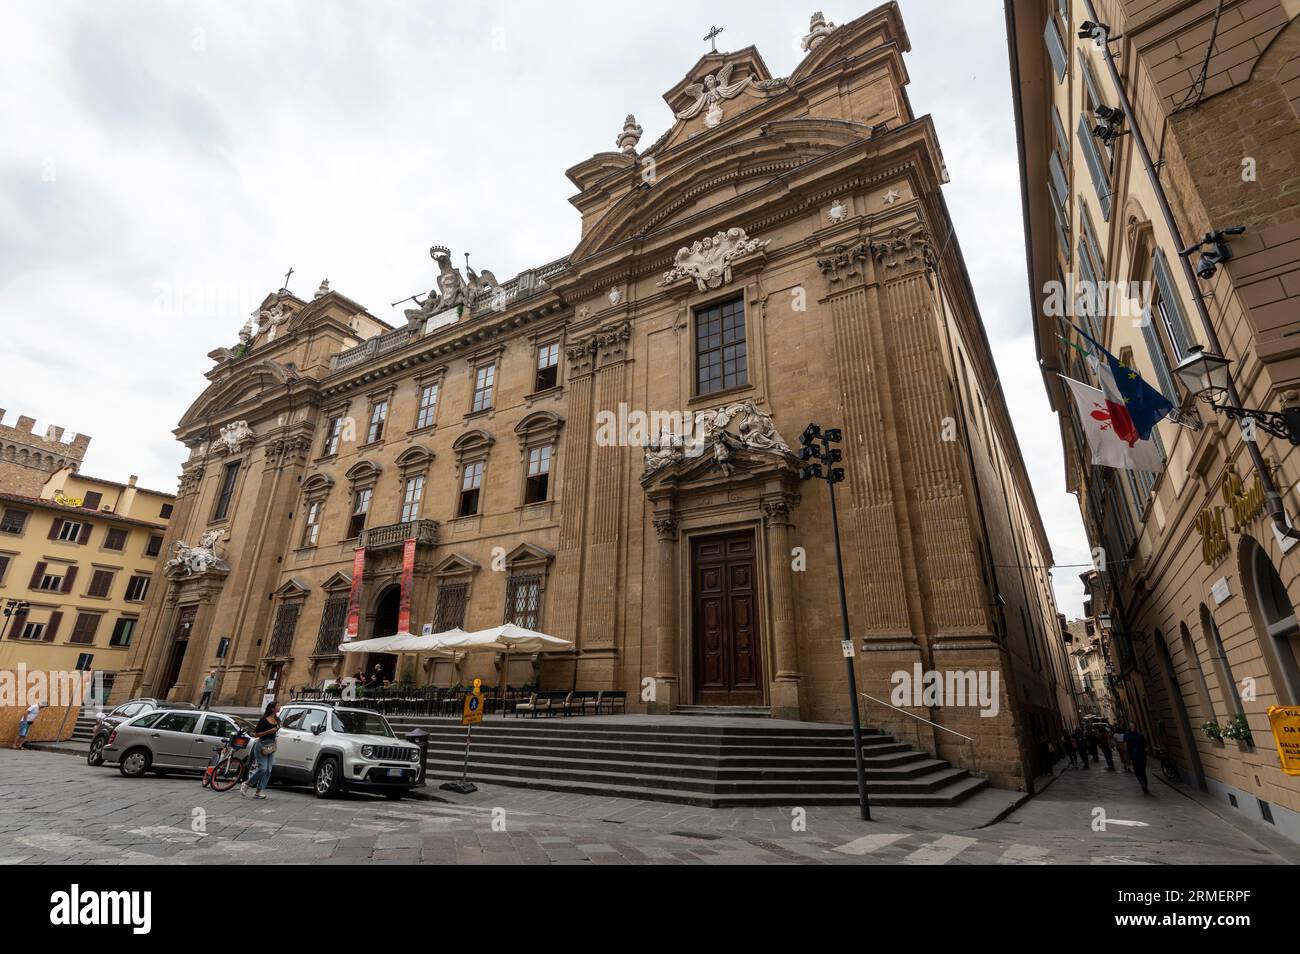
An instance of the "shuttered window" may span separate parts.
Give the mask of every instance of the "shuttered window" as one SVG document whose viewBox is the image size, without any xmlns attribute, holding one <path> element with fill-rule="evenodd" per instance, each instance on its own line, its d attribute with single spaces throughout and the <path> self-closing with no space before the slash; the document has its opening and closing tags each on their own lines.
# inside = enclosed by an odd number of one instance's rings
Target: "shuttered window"
<svg viewBox="0 0 1300 954">
<path fill-rule="evenodd" d="M 1064 79 L 1067 65 L 1067 56 L 1059 29 L 1054 18 L 1049 16 L 1044 29 L 1044 38 L 1058 83 Z"/>
<path fill-rule="evenodd" d="M 71 643 L 88 645 L 93 644 L 100 618 L 100 614 L 78 613 L 70 639 Z"/>
<path fill-rule="evenodd" d="M 137 617 L 119 617 L 114 627 L 109 645 L 113 647 L 129 647 L 137 622 Z"/>
<path fill-rule="evenodd" d="M 89 596 L 104 598 L 109 596 L 114 578 L 114 572 L 106 569 L 96 569 L 93 574 L 92 579 L 87 591 Z"/>
<path fill-rule="evenodd" d="M 1091 132 L 1086 114 L 1081 116 L 1077 134 L 1101 208 L 1104 220 L 1109 221 L 1112 204 L 1111 188 L 1108 174 L 1096 141 Z"/>
<path fill-rule="evenodd" d="M 1143 313 L 1141 326 L 1144 339 L 1156 372 L 1157 386 L 1160 391 L 1167 399 L 1176 404 L 1178 403 L 1177 396 L 1170 371 L 1151 316 L 1151 310 L 1149 306 Z"/>
<path fill-rule="evenodd" d="M 1170 267 L 1162 249 L 1156 247 L 1153 256 L 1153 275 L 1159 295 L 1156 304 L 1156 311 L 1161 318 L 1174 349 L 1176 360 L 1181 361 L 1187 354 L 1191 346 L 1195 341 L 1180 300 Z"/>
</svg>

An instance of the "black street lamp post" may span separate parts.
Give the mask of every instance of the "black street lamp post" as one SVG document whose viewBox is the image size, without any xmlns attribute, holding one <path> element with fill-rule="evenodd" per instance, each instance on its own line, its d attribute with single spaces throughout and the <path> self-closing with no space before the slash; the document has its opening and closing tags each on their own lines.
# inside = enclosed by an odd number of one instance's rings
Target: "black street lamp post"
<svg viewBox="0 0 1300 954">
<path fill-rule="evenodd" d="M 5 605 L 0 612 L 4 617 L 3 623 L 0 623 L 0 639 L 4 638 L 6 630 L 12 617 L 26 612 L 30 605 L 26 600 L 14 599 L 6 599 Z"/>
<path fill-rule="evenodd" d="M 869 800 L 866 785 L 854 659 L 854 647 L 849 627 L 845 584 L 834 486 L 844 480 L 844 469 L 836 466 L 842 459 L 841 451 L 829 445 L 841 442 L 841 431 L 836 427 L 823 432 L 818 424 L 810 423 L 801 436 L 800 460 L 806 462 L 799 474 L 801 480 L 818 478 L 826 480 L 829 489 L 842 625 L 842 650 L 846 661 L 857 783 L 861 819 L 871 820 Z M 826 468 L 816 461 L 825 461 Z"/>
</svg>

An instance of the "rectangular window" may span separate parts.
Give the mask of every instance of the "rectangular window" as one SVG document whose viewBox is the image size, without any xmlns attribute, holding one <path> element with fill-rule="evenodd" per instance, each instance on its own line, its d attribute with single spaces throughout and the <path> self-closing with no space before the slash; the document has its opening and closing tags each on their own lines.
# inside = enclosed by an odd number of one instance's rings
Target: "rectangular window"
<svg viewBox="0 0 1300 954">
<path fill-rule="evenodd" d="M 150 577 L 146 576 L 132 576 L 128 583 L 125 599 L 131 602 L 141 602 L 145 599 L 150 581 Z"/>
<path fill-rule="evenodd" d="M 71 643 L 88 645 L 93 644 L 101 614 L 78 613 L 72 633 L 69 639 Z"/>
<path fill-rule="evenodd" d="M 465 620 L 469 585 L 463 582 L 441 583 L 438 588 L 434 624 L 434 631 L 438 633 L 462 626 Z"/>
<path fill-rule="evenodd" d="M 1097 276 L 1104 281 L 1106 276 L 1106 264 L 1100 241 L 1093 220 L 1086 204 L 1082 203 L 1080 205 L 1083 236 L 1092 259 L 1092 265 Z"/>
<path fill-rule="evenodd" d="M 121 551 L 125 549 L 128 533 L 126 530 L 119 528 L 109 528 L 106 532 L 104 543 L 104 548 L 108 550 Z"/>
<path fill-rule="evenodd" d="M 551 445 L 530 448 L 525 490 L 525 503 L 530 504 L 544 501 L 548 499 L 550 468 L 553 450 Z"/>
<path fill-rule="evenodd" d="M 743 296 L 739 296 L 696 312 L 696 391 L 699 396 L 745 385 L 747 381 L 747 351 Z"/>
<path fill-rule="evenodd" d="M 536 376 L 534 384 L 534 391 L 538 392 L 555 387 L 557 383 L 559 342 L 552 342 L 539 347 Z"/>
<path fill-rule="evenodd" d="M 1064 79 L 1067 65 L 1067 56 L 1061 34 L 1054 18 L 1048 16 L 1044 32 L 1044 38 L 1058 84 Z"/>
<path fill-rule="evenodd" d="M 42 640 L 45 629 L 45 623 L 28 622 L 24 626 L 20 638 L 27 640 Z"/>
<path fill-rule="evenodd" d="M 1081 116 L 1078 131 L 1078 137 L 1100 205 L 1104 220 L 1109 221 L 1112 202 L 1110 182 L 1104 161 L 1089 127 L 1088 115 Z"/>
<path fill-rule="evenodd" d="M 80 653 L 77 660 L 76 667 L 77 671 L 87 672 L 91 670 L 94 656 L 90 653 Z"/>
<path fill-rule="evenodd" d="M 462 485 L 457 516 L 462 517 L 473 515 L 479 513 L 479 501 L 484 465 L 482 460 L 464 465 L 462 480 Z"/>
<path fill-rule="evenodd" d="M 322 501 L 312 501 L 307 507 L 302 543 L 303 547 L 315 547 L 318 541 L 323 503 Z"/>
<path fill-rule="evenodd" d="M 61 541 L 77 543 L 81 536 L 83 527 L 89 526 L 72 521 L 63 521 L 56 538 Z"/>
<path fill-rule="evenodd" d="M 50 572 L 46 571 L 40 578 L 37 588 L 44 591 L 53 592 L 62 592 L 64 577 L 61 571 Z"/>
<path fill-rule="evenodd" d="M 349 524 L 349 538 L 356 538 L 366 526 L 367 516 L 373 493 L 369 487 L 355 492 L 352 513 Z"/>
<path fill-rule="evenodd" d="M 228 517 L 240 467 L 240 461 L 234 461 L 226 464 L 223 470 L 221 482 L 213 516 L 214 521 L 224 520 Z"/>
<path fill-rule="evenodd" d="M 1158 295 L 1154 303 L 1154 310 L 1160 317 L 1168 337 L 1174 348 L 1176 362 L 1182 360 L 1195 342 L 1180 300 L 1170 267 L 1162 249 L 1156 248 L 1153 255 L 1153 276 Z"/>
<path fill-rule="evenodd" d="M 282 603 L 278 610 L 267 655 L 274 657 L 282 657 L 292 654 L 293 639 L 298 619 L 300 607 L 300 601 Z"/>
<path fill-rule="evenodd" d="M 417 429 L 432 426 L 435 422 L 440 385 L 436 381 L 421 386 L 419 406 L 416 425 Z"/>
<path fill-rule="evenodd" d="M 331 418 L 327 423 L 325 444 L 322 451 L 323 456 L 333 456 L 338 453 L 344 420 L 340 414 Z"/>
<path fill-rule="evenodd" d="M 402 523 L 413 521 L 419 518 L 424 478 L 423 476 L 416 476 L 406 479 L 401 518 Z"/>
<path fill-rule="evenodd" d="M 146 555 L 152 557 L 158 556 L 161 550 L 163 539 L 162 535 L 151 535 L 146 547 Z"/>
<path fill-rule="evenodd" d="M 0 518 L 0 532 L 17 535 L 22 534 L 28 516 L 27 512 L 6 508 Z"/>
<path fill-rule="evenodd" d="M 471 409 L 471 413 L 482 411 L 492 407 L 495 372 L 495 364 L 490 364 L 476 369 L 475 380 Z"/>
<path fill-rule="evenodd" d="M 219 660 L 226 658 L 230 645 L 231 641 L 229 637 L 221 637 L 218 644 L 215 658 Z"/>
<path fill-rule="evenodd" d="M 114 571 L 105 569 L 95 569 L 87 592 L 89 596 L 103 598 L 109 597 L 114 577 Z"/>
<path fill-rule="evenodd" d="M 88 510 L 98 510 L 102 501 L 102 493 L 93 491 L 84 493 L 82 507 Z"/>
<path fill-rule="evenodd" d="M 169 504 L 163 504 L 160 509 L 160 519 L 170 519 L 174 509 L 172 504 L 168 503 Z"/>
<path fill-rule="evenodd" d="M 0 584 L 2 584 L 7 574 L 7 571 L 11 562 L 11 556 L 4 554 L 0 554 Z"/>
<path fill-rule="evenodd" d="M 138 621 L 136 617 L 124 617 L 118 619 L 112 632 L 109 645 L 113 647 L 129 647 Z"/>
<path fill-rule="evenodd" d="M 323 609 L 315 650 L 316 655 L 337 653 L 346 627 L 349 598 L 345 593 L 328 597 Z"/>
<path fill-rule="evenodd" d="M 383 437 L 388 408 L 388 400 L 382 400 L 372 405 L 367 439 L 367 443 L 374 443 L 380 441 Z"/>
<path fill-rule="evenodd" d="M 541 576 L 537 574 L 519 574 L 508 577 L 507 582 L 504 622 L 511 623 L 535 631 L 540 629 Z"/>
</svg>

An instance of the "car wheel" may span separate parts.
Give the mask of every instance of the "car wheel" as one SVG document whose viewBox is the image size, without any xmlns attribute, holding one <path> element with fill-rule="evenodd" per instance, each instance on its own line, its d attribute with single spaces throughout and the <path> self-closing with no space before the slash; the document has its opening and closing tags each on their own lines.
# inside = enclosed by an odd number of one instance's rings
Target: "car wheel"
<svg viewBox="0 0 1300 954">
<path fill-rule="evenodd" d="M 142 747 L 132 749 L 125 753 L 119 763 L 119 770 L 122 776 L 129 778 L 139 778 L 144 776 L 149 769 L 151 762 L 151 755 L 147 749 Z"/>
<path fill-rule="evenodd" d="M 318 765 L 314 774 L 314 790 L 318 798 L 329 798 L 338 793 L 340 788 L 340 769 L 337 759 L 331 758 L 325 758 Z"/>
<path fill-rule="evenodd" d="M 87 764 L 94 767 L 100 766 L 104 763 L 103 750 L 105 739 L 97 736 L 91 741 L 87 757 Z"/>
</svg>

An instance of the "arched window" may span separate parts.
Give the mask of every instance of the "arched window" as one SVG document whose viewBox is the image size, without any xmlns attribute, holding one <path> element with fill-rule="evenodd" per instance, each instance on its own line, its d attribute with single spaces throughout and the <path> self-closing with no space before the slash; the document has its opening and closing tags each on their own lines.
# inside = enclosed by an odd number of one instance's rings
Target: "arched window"
<svg viewBox="0 0 1300 954">
<path fill-rule="evenodd" d="M 1284 705 L 1295 705 L 1300 699 L 1300 632 L 1295 609 L 1282 580 L 1265 550 L 1251 537 L 1243 535 L 1239 549 L 1243 588 L 1278 703 Z"/>
<path fill-rule="evenodd" d="M 1244 711 L 1237 684 L 1219 631 L 1211 613 L 1206 604 L 1200 604 L 1200 616 L 1202 633 L 1211 656 L 1219 683 L 1223 706 L 1227 709 L 1225 715 L 1229 718 Z"/>
<path fill-rule="evenodd" d="M 1200 708 L 1199 723 L 1203 724 L 1208 721 L 1217 721 L 1215 712 L 1199 658 L 1199 654 L 1194 641 L 1186 624 L 1180 624 L 1180 640 L 1185 660 L 1184 664 L 1191 677 L 1192 685 Z"/>
</svg>

